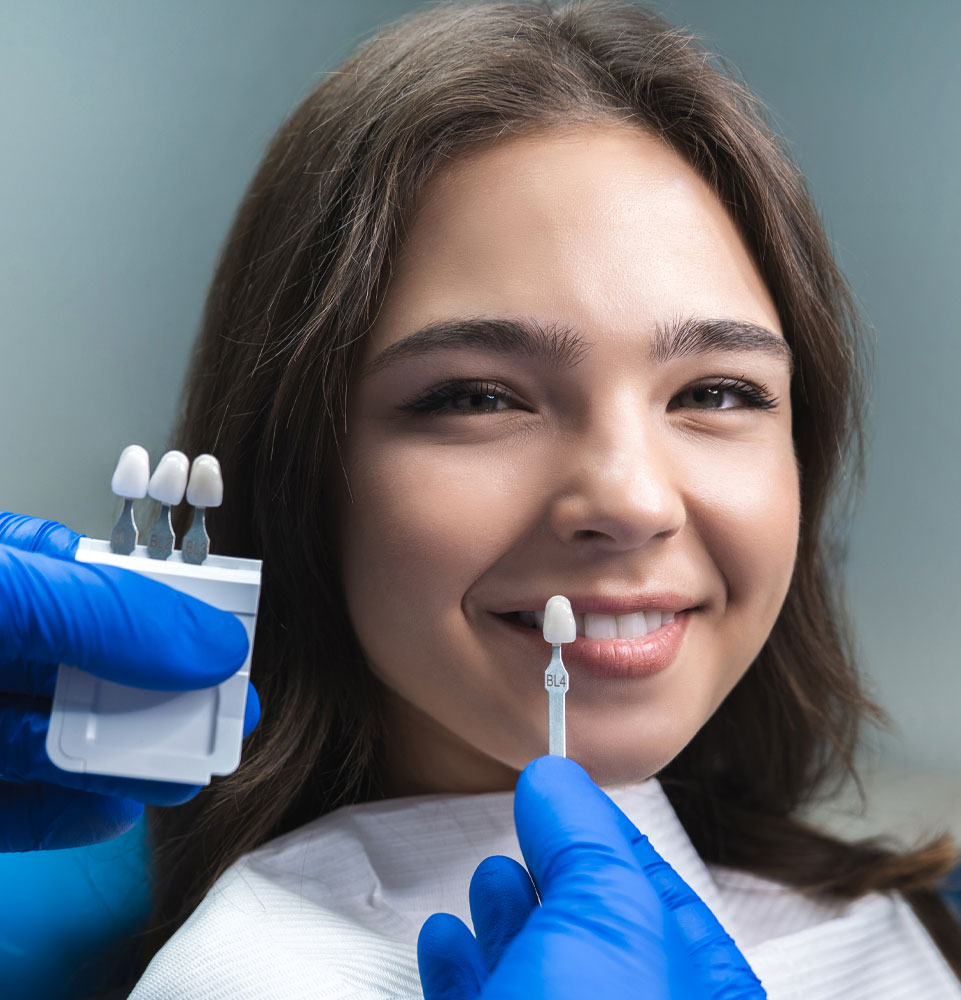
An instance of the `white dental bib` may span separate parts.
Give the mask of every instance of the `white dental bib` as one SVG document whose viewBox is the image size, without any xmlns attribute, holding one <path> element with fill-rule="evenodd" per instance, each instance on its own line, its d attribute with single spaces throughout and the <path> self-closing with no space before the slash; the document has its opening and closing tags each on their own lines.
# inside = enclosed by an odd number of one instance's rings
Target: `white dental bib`
<svg viewBox="0 0 961 1000">
<path fill-rule="evenodd" d="M 228 868 L 188 920 L 155 957 L 131 995 L 132 1000 L 243 1000 L 406 1000 L 422 997 L 416 961 L 416 938 L 425 919 L 437 910 L 455 914 L 471 926 L 467 888 L 476 865 L 488 855 L 504 854 L 523 862 L 513 826 L 512 792 L 470 796 L 433 796 L 390 800 L 346 807 L 258 848 Z M 818 902 L 756 877 L 702 863 L 656 779 L 637 785 L 607 790 L 610 796 L 714 912 L 742 950 L 772 1000 L 851 1000 L 961 1000 L 961 986 L 902 896 L 871 895 L 852 903 Z"/>
</svg>

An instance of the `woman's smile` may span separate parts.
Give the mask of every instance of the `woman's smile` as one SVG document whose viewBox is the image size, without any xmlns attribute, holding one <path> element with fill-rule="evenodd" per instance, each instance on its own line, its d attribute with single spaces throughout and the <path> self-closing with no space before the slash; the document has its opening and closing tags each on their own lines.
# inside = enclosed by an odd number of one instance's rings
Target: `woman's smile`
<svg viewBox="0 0 961 1000">
<path fill-rule="evenodd" d="M 600 637 L 585 634 L 583 622 L 578 623 L 578 635 L 574 641 L 563 646 L 564 665 L 575 675 L 580 671 L 598 677 L 621 678 L 642 678 L 668 668 L 679 653 L 691 612 L 685 611 L 662 615 L 658 612 L 627 615 L 617 617 L 598 615 L 597 619 L 607 619 L 612 625 L 600 622 L 596 625 L 598 633 L 607 630 L 614 633 Z M 542 636 L 543 613 L 539 624 L 524 622 L 520 615 L 495 615 L 494 618 L 509 627 L 524 644 L 524 655 L 531 657 L 532 670 L 546 665 L 551 649 Z M 658 616 L 658 625 L 631 624 L 639 618 L 646 619 L 650 613 Z M 640 633 L 641 626 L 648 630 Z"/>
<path fill-rule="evenodd" d="M 602 782 L 637 780 L 658 771 L 688 743 L 750 666 L 772 628 L 790 584 L 798 538 L 799 490 L 791 427 L 791 355 L 770 296 L 729 216 L 707 185 L 661 141 L 633 128 L 596 127 L 571 136 L 514 137 L 452 165 L 426 187 L 350 388 L 344 458 L 349 487 L 341 496 L 341 558 L 349 616 L 368 663 L 389 691 L 388 736 L 408 771 L 394 774 L 395 792 L 444 790 L 456 759 L 458 789 L 510 789 L 515 773 L 547 748 L 544 670 L 551 655 L 534 618 L 553 594 L 568 596 L 580 627 L 563 654 L 572 678 L 567 702 L 568 752 Z"/>
</svg>

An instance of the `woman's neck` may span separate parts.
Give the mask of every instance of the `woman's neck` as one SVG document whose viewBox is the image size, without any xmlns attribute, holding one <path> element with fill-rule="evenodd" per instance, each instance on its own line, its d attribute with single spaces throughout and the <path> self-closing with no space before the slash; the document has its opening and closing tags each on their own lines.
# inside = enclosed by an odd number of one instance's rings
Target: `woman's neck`
<svg viewBox="0 0 961 1000">
<path fill-rule="evenodd" d="M 393 692 L 388 692 L 387 703 L 386 759 L 383 766 L 381 788 L 385 799 L 426 794 L 476 794 L 514 790 L 519 771 L 485 755 Z"/>
</svg>

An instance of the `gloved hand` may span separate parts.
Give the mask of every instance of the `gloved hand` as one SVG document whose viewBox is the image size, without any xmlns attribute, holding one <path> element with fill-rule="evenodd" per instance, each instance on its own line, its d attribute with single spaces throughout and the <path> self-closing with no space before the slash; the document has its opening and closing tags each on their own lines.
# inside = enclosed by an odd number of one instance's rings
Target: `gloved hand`
<svg viewBox="0 0 961 1000">
<path fill-rule="evenodd" d="M 650 843 L 574 761 L 558 757 L 542 757 L 532 762 L 520 775 L 515 796 L 515 826 L 529 872 L 509 858 L 490 857 L 477 868 L 470 887 L 470 906 L 477 939 L 460 920 L 446 913 L 433 914 L 424 924 L 418 942 L 418 959 L 425 1000 L 608 1000 L 687 998 L 691 1000 L 759 1000 L 767 995 L 741 953 L 709 909 L 654 850 Z"/>
<path fill-rule="evenodd" d="M 195 796 L 202 786 L 68 772 L 55 766 L 46 755 L 45 744 L 58 663 L 65 663 L 121 684 L 157 690 L 188 690 L 214 686 L 239 670 L 248 652 L 248 639 L 242 624 L 232 615 L 133 572 L 74 560 L 80 536 L 55 522 L 0 512 L 0 851 L 23 851 L 78 846 L 106 840 L 125 832 L 139 820 L 145 803 L 174 806 Z M 248 688 L 244 737 L 256 726 L 261 711 L 255 689 Z"/>
</svg>

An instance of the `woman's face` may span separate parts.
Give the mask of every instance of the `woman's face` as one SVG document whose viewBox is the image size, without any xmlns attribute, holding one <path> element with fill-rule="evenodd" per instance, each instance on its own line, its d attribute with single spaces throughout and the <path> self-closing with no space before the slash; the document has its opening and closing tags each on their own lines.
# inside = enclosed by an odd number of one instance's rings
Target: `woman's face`
<svg viewBox="0 0 961 1000">
<path fill-rule="evenodd" d="M 732 222 L 709 188 L 666 144 L 632 127 L 598 127 L 567 136 L 515 137 L 453 163 L 426 188 L 351 385 L 344 457 L 350 492 L 341 498 L 342 563 L 349 616 L 371 668 L 388 688 L 388 794 L 509 789 L 528 761 L 547 752 L 548 697 L 543 680 L 552 647 L 513 612 L 542 611 L 551 595 L 565 595 L 585 618 L 588 635 L 563 649 L 570 677 L 567 699 L 567 752 L 604 785 L 639 780 L 661 769 L 688 743 L 747 670 L 772 628 L 790 583 L 798 538 L 799 486 L 791 432 L 790 359 L 773 302 Z"/>
</svg>

